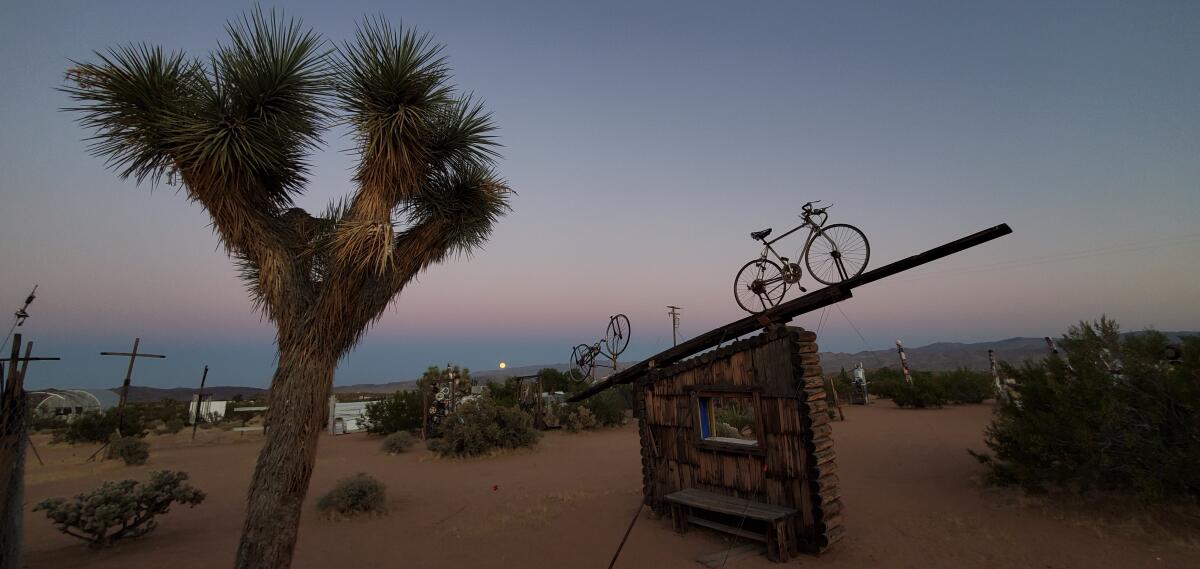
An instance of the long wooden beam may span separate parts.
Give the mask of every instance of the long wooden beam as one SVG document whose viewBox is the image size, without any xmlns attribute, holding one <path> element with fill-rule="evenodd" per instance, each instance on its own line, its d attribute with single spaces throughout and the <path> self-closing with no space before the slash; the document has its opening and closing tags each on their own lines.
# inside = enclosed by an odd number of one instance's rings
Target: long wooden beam
<svg viewBox="0 0 1200 569">
<path fill-rule="evenodd" d="M 1012 233 L 1011 228 L 1006 224 L 1001 224 L 923 252 L 877 268 L 837 284 L 825 287 L 781 304 L 761 313 L 749 316 L 717 328 L 655 355 L 616 373 L 569 398 L 569 402 L 579 402 L 612 386 L 631 382 L 652 368 L 666 366 L 713 347 L 776 323 L 785 323 L 795 317 L 851 298 L 853 289 L 962 251 Z"/>
</svg>

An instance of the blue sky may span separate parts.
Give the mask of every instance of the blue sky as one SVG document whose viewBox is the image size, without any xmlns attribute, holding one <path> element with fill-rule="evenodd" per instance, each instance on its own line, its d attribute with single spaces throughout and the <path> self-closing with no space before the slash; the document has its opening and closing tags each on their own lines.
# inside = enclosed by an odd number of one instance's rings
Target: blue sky
<svg viewBox="0 0 1200 569">
<path fill-rule="evenodd" d="M 519 194 L 487 247 L 472 259 L 436 266 L 406 291 L 337 372 L 339 385 L 411 377 L 428 365 L 455 362 L 476 369 L 566 361 L 571 345 L 600 337 L 609 314 L 627 312 L 634 326 L 630 357 L 650 355 L 671 343 L 666 304 L 683 305 L 682 336 L 695 335 L 741 315 L 730 294 L 735 270 L 758 252 L 747 233 L 794 223 L 801 203 L 815 198 L 833 202 L 831 220 L 858 224 L 871 240 L 874 266 L 1001 222 L 1012 225 L 1014 235 L 911 273 L 860 289 L 843 307 L 866 341 L 834 310 L 820 327 L 823 349 L 845 351 L 886 347 L 899 337 L 908 345 L 1061 333 L 1070 323 L 1107 313 L 1128 328 L 1200 329 L 1200 68 L 1200 5 L 1191 2 L 917 3 L 716 2 L 642 3 L 359 2 L 278 4 L 333 42 L 349 39 L 363 15 L 379 15 L 429 32 L 444 44 L 459 87 L 480 96 L 495 115 L 504 149 L 500 170 Z M 206 362 L 217 384 L 266 385 L 273 367 L 272 329 L 256 315 L 199 208 L 168 187 L 151 188 L 120 180 L 90 154 L 58 88 L 70 61 L 125 42 L 148 42 L 202 57 L 224 38 L 223 24 L 253 6 L 247 2 L 23 2 L 7 6 L 0 31 L 0 263 L 0 307 L 16 307 L 35 282 L 41 287 L 25 332 L 43 352 L 65 357 L 30 372 L 30 386 L 112 386 L 120 382 L 124 364 L 96 353 L 127 348 L 133 337 L 169 359 L 138 364 L 136 383 L 159 387 L 194 384 Z M 302 205 L 314 210 L 351 190 L 349 140 L 334 130 L 314 159 L 315 173 Z M 816 330 L 819 313 L 798 322 Z"/>
</svg>

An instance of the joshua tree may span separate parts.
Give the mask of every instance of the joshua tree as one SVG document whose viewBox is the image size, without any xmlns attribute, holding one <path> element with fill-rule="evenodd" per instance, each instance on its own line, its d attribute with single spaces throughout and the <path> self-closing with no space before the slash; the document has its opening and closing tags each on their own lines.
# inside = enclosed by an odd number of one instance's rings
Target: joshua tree
<svg viewBox="0 0 1200 569">
<path fill-rule="evenodd" d="M 96 53 L 96 63 L 74 63 L 65 91 L 76 101 L 82 127 L 95 131 L 91 149 L 123 178 L 176 185 L 209 213 L 216 234 L 238 266 L 258 309 L 276 326 L 278 365 L 271 382 L 266 440 L 249 487 L 248 509 L 236 562 L 237 568 L 290 566 L 301 510 L 313 467 L 322 414 L 338 360 L 350 350 L 391 301 L 420 271 L 449 257 L 468 253 L 482 245 L 499 217 L 506 213 L 510 190 L 494 171 L 493 122 L 479 102 L 454 90 L 441 48 L 427 37 L 371 19 L 360 26 L 355 40 L 331 47 L 296 21 L 255 12 L 227 25 L 228 40 L 202 61 L 141 44 Z M 292 205 L 306 185 L 306 154 L 319 147 L 321 133 L 335 123 L 349 127 L 359 161 L 353 177 L 357 190 L 316 217 Z"/>
</svg>

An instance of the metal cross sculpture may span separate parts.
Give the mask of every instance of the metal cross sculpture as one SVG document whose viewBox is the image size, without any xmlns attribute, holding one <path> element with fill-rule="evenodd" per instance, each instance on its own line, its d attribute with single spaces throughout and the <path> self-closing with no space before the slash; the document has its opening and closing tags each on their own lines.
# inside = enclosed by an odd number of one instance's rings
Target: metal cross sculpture
<svg viewBox="0 0 1200 569">
<path fill-rule="evenodd" d="M 128 389 L 130 385 L 132 372 L 136 358 L 142 357 L 164 359 L 165 355 L 150 354 L 137 352 L 140 342 L 140 338 L 135 338 L 134 344 L 131 352 L 101 352 L 100 355 L 109 356 L 125 356 L 129 357 L 129 362 L 123 383 L 119 402 L 118 413 L 118 433 L 125 427 L 123 421 L 124 417 L 123 411 L 127 400 Z"/>
<path fill-rule="evenodd" d="M 594 373 L 596 367 L 611 368 L 615 372 L 617 368 L 617 357 L 627 349 L 631 334 L 629 319 L 625 314 L 619 314 L 611 317 L 604 338 L 591 345 L 585 344 L 579 344 L 573 348 L 567 374 L 572 380 L 581 381 L 585 378 L 595 379 Z M 598 363 L 597 358 L 602 355 L 609 359 L 610 363 Z"/>
</svg>

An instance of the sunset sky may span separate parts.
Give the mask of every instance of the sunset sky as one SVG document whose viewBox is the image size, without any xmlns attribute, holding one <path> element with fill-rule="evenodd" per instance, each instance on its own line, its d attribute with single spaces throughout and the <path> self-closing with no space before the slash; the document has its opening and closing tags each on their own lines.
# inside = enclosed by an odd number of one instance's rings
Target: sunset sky
<svg viewBox="0 0 1200 569">
<path fill-rule="evenodd" d="M 667 304 L 683 306 L 681 335 L 687 338 L 744 315 L 731 297 L 734 273 L 759 251 L 747 234 L 762 228 L 789 229 L 806 200 L 832 201 L 831 221 L 852 223 L 867 232 L 874 267 L 1005 221 L 1015 234 L 915 271 L 859 289 L 842 308 L 865 342 L 838 310 L 804 316 L 796 324 L 819 330 L 822 350 L 882 349 L 901 337 L 907 345 L 1061 334 L 1073 322 L 1108 314 L 1128 329 L 1200 330 L 1200 4 L 1193 2 L 874 3 L 774 2 L 346 2 L 279 3 L 330 41 L 348 40 L 364 14 L 428 31 L 444 44 L 458 87 L 482 97 L 499 127 L 500 172 L 518 193 L 487 246 L 472 258 L 435 266 L 407 289 L 337 371 L 337 385 L 414 378 L 428 365 L 458 364 L 476 370 L 567 361 L 572 345 L 601 337 L 609 314 L 628 313 L 634 333 L 627 360 L 652 355 L 672 342 Z M 125 349 L 140 335 L 143 349 L 169 358 L 138 363 L 134 383 L 154 387 L 193 386 L 208 363 L 210 384 L 266 386 L 274 367 L 273 328 L 256 314 L 199 207 L 167 185 L 153 188 L 121 180 L 92 155 L 59 87 L 72 60 L 95 60 L 92 51 L 141 41 L 201 57 L 225 39 L 224 23 L 254 6 L 248 2 L 7 2 L 0 32 L 0 310 L 12 312 L 36 282 L 39 296 L 22 331 L 40 353 L 64 358 L 31 368 L 30 388 L 118 386 L 126 363 L 97 353 Z M 350 191 L 351 140 L 335 129 L 313 159 L 315 175 L 299 204 L 311 211 Z"/>
</svg>

